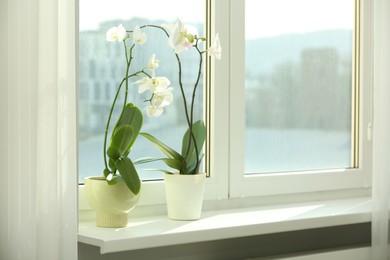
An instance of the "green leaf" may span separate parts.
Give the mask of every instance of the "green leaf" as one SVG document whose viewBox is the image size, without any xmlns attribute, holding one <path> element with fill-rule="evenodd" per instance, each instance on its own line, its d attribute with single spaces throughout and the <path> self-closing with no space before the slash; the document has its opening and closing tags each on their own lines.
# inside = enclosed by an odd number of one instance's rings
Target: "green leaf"
<svg viewBox="0 0 390 260">
<path fill-rule="evenodd" d="M 177 159 L 175 160 L 183 161 L 184 159 L 181 155 L 174 150 L 163 143 L 151 135 L 146 133 L 139 133 L 151 142 L 157 148 L 163 153 L 170 158 Z"/>
<path fill-rule="evenodd" d="M 105 170 L 104 168 L 103 174 L 106 178 L 111 172 L 110 170 L 106 168 Z"/>
<path fill-rule="evenodd" d="M 131 160 L 127 157 L 119 159 L 116 163 L 116 167 L 118 170 L 122 178 L 128 187 L 133 193 L 137 195 L 140 191 L 141 186 L 141 182 L 137 172 Z"/>
<path fill-rule="evenodd" d="M 191 165 L 187 165 L 186 168 L 186 173 L 197 173 L 200 165 L 201 164 L 196 165 L 196 161 L 194 161 Z M 200 157 L 199 161 L 201 161 L 203 159 L 204 155 L 205 154 L 201 154 Z M 198 168 L 196 168 L 197 166 Z"/>
<path fill-rule="evenodd" d="M 149 171 L 157 171 L 169 174 L 175 174 L 172 172 L 167 170 L 161 169 L 144 169 L 142 170 Z"/>
<path fill-rule="evenodd" d="M 180 170 L 183 166 L 182 165 L 183 161 L 180 161 L 176 159 L 172 158 L 140 158 L 142 159 L 138 159 L 132 163 L 137 164 L 141 164 L 153 162 L 158 161 L 162 161 L 168 166 L 174 169 Z"/>
<path fill-rule="evenodd" d="M 118 121 L 116 125 L 116 127 L 124 125 L 132 125 L 136 132 L 140 130 L 142 126 L 143 122 L 143 118 L 142 113 L 139 108 L 132 103 L 128 103 L 125 107 L 125 108 L 122 115 Z"/>
<path fill-rule="evenodd" d="M 182 169 L 184 161 L 180 161 L 176 159 L 170 158 L 165 158 L 161 160 L 168 166 L 172 168 L 180 171 Z"/>
<path fill-rule="evenodd" d="M 138 107 L 131 103 L 128 103 L 125 108 L 122 114 L 115 127 L 115 128 L 119 128 L 120 126 L 129 125 L 133 128 L 133 135 L 129 148 L 126 152 L 125 157 L 129 153 L 131 148 L 136 140 L 137 137 L 140 131 L 143 124 L 143 116 L 141 111 Z"/>
<path fill-rule="evenodd" d="M 196 157 L 196 152 L 194 142 L 192 139 L 189 147 L 190 131 L 190 129 L 187 129 L 187 130 L 183 137 L 182 146 L 182 156 L 185 157 L 188 149 L 188 154 L 186 158 L 186 163 L 187 167 L 186 171 L 190 172 L 198 169 L 195 169 L 197 156 Z M 192 128 L 192 132 L 195 138 L 197 146 L 198 152 L 198 158 L 200 162 L 201 154 L 201 150 L 202 150 L 206 135 L 206 128 L 202 120 L 200 120 L 193 123 Z"/>
<path fill-rule="evenodd" d="M 118 158 L 123 157 L 130 148 L 132 140 L 133 140 L 134 132 L 132 127 L 128 125 L 124 125 L 117 128 L 114 132 L 110 145 L 107 151 L 107 153 L 108 157 L 116 161 Z"/>
<path fill-rule="evenodd" d="M 117 160 L 118 159 L 114 160 L 110 158 L 109 159 L 109 167 L 111 168 L 111 172 L 114 173 L 116 170 L 116 165 L 115 165 Z"/>
<path fill-rule="evenodd" d="M 171 175 L 175 174 L 171 172 L 166 170 L 160 169 L 156 170 L 158 169 L 155 170 L 160 171 L 167 174 L 173 174 Z"/>
<path fill-rule="evenodd" d="M 133 161 L 133 164 L 141 164 L 157 161 L 162 159 L 162 158 L 146 157 L 144 158 L 140 158 Z"/>
<path fill-rule="evenodd" d="M 109 160 L 113 160 L 114 162 L 120 158 L 120 155 L 118 149 L 113 146 L 110 143 L 110 147 L 107 150 L 107 155 L 109 158 Z"/>
</svg>

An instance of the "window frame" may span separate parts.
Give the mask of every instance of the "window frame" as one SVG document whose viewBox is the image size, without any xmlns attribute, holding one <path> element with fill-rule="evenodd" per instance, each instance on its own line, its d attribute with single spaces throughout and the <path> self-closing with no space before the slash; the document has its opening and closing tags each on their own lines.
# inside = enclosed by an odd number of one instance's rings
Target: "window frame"
<svg viewBox="0 0 390 260">
<path fill-rule="evenodd" d="M 231 46 L 230 69 L 230 104 L 235 105 L 231 111 L 229 120 L 230 134 L 230 153 L 229 157 L 230 167 L 230 179 L 229 192 L 231 198 L 251 196 L 259 196 L 311 192 L 367 188 L 371 186 L 372 165 L 371 158 L 372 149 L 371 138 L 371 132 L 372 106 L 371 102 L 372 76 L 372 62 L 370 33 L 371 25 L 370 5 L 368 1 L 355 0 L 356 6 L 356 14 L 360 16 L 360 23 L 356 24 L 357 31 L 355 48 L 354 62 L 358 62 L 354 77 L 358 80 L 357 92 L 353 93 L 353 96 L 358 95 L 357 103 L 360 111 L 353 118 L 353 122 L 359 127 L 358 144 L 358 168 L 346 169 L 276 173 L 264 175 L 244 175 L 244 156 L 239 156 L 245 153 L 245 144 L 244 140 L 245 128 L 245 93 L 243 84 L 245 77 L 245 56 L 240 54 L 245 51 L 245 1 L 237 0 L 231 0 L 231 25 L 231 35 L 230 40 Z"/>
</svg>

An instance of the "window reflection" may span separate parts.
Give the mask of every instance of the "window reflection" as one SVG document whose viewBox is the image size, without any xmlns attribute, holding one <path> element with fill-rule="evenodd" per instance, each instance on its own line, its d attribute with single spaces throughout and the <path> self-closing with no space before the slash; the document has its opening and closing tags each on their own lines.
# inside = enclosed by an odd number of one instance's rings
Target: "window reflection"
<svg viewBox="0 0 390 260">
<path fill-rule="evenodd" d="M 261 173 L 339 168 L 349 168 L 352 164 L 351 124 L 352 116 L 352 76 L 353 18 L 354 9 L 353 1 L 336 1 L 341 4 L 334 9 L 336 2 L 319 0 L 308 1 L 302 0 L 295 1 L 273 0 L 246 0 L 246 7 L 246 80 L 245 84 L 246 94 L 246 155 L 245 169 L 246 173 Z M 290 5 L 292 9 L 287 12 L 276 12 L 268 15 L 266 24 L 262 15 L 253 15 L 251 10 L 259 8 L 265 12 L 272 12 L 266 8 L 276 8 L 276 3 L 280 6 Z M 302 8 L 303 2 L 307 2 L 306 8 Z"/>
<path fill-rule="evenodd" d="M 150 0 L 137 3 L 137 9 L 150 9 L 149 17 L 142 18 L 129 16 L 124 19 L 119 19 L 120 11 L 116 12 L 112 11 L 112 19 L 105 18 L 110 9 L 108 5 L 94 8 L 95 1 L 80 0 L 79 71 L 80 92 L 79 97 L 79 179 L 82 183 L 84 177 L 101 174 L 103 169 L 103 137 L 109 109 L 111 105 L 117 88 L 125 72 L 123 45 L 105 42 L 105 33 L 111 27 L 122 23 L 127 28 L 134 28 L 135 25 L 173 23 L 179 17 L 193 17 L 187 22 L 197 27 L 199 34 L 203 36 L 204 6 L 203 1 L 191 0 L 184 7 L 179 0 L 168 0 L 164 6 L 166 12 L 160 9 L 161 15 L 167 16 L 160 18 L 153 14 L 156 10 L 152 7 L 162 5 L 160 0 Z M 183 110 L 183 105 L 178 85 L 178 76 L 177 62 L 173 52 L 168 45 L 166 36 L 159 30 L 149 27 L 146 31 L 149 40 L 146 44 L 134 49 L 134 58 L 132 66 L 138 68 L 146 64 L 151 54 L 155 53 L 160 65 L 156 72 L 156 76 L 165 76 L 171 81 L 171 85 L 174 89 L 174 103 L 165 110 L 163 116 L 156 118 L 148 118 L 144 112 L 144 120 L 143 131 L 151 133 L 173 148 L 180 150 L 181 142 L 177 142 L 177 136 L 183 136 L 186 126 Z M 184 89 L 187 84 L 192 86 L 196 77 L 198 62 L 198 57 L 195 52 L 182 54 Z M 159 152 L 150 143 L 140 137 L 135 144 L 131 153 L 132 158 L 160 156 Z M 139 166 L 138 171 L 143 180 L 162 179 L 162 173 L 155 171 L 144 171 L 143 168 L 154 168 L 165 169 L 164 165 L 158 163 Z M 129 100 L 142 108 L 146 107 L 144 100 L 148 97 L 138 94 L 137 86 L 131 84 L 129 90 Z M 196 100 L 197 104 L 203 104 L 203 98 L 202 91 L 203 85 L 201 81 L 197 94 Z M 195 118 L 203 118 L 203 107 L 198 105 Z M 129 1 L 123 1 L 112 0 L 124 8 L 130 5 Z M 90 23 L 92 19 L 96 19 L 98 26 L 81 25 L 84 23 Z M 118 111 L 114 110 L 113 118 L 117 118 Z M 175 10 L 171 10 L 170 6 L 176 6 Z M 95 3 L 99 6 L 103 4 Z"/>
</svg>

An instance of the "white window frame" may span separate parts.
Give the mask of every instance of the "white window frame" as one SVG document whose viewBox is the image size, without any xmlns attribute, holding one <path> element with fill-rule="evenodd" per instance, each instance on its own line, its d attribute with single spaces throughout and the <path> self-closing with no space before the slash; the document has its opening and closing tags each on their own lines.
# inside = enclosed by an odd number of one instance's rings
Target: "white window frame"
<svg viewBox="0 0 390 260">
<path fill-rule="evenodd" d="M 210 177 L 206 179 L 205 200 L 214 201 L 256 196 L 288 195 L 295 194 L 300 198 L 306 198 L 300 195 L 306 193 L 310 194 L 329 191 L 366 190 L 371 187 L 372 164 L 371 160 L 372 146 L 371 141 L 372 99 L 372 56 L 371 29 L 372 25 L 371 6 L 371 0 L 361 0 L 360 9 L 360 78 L 360 101 L 361 112 L 359 116 L 359 165 L 358 169 L 335 170 L 329 171 L 278 173 L 267 175 L 244 175 L 244 166 L 245 98 L 244 73 L 245 57 L 244 53 L 245 39 L 244 31 L 245 11 L 245 0 L 235 0 L 213 1 L 209 0 L 207 6 L 208 17 L 211 18 L 211 26 L 208 38 L 218 32 L 222 46 L 222 59 L 218 61 L 207 61 L 211 66 L 209 67 L 212 77 L 208 80 L 210 92 L 208 123 L 209 135 L 209 144 L 207 152 L 209 153 L 209 168 Z M 165 190 L 163 181 L 143 181 L 142 186 L 140 200 L 138 205 L 154 205 L 165 204 Z M 79 210 L 89 209 L 84 196 L 83 185 L 79 186 Z"/>
<path fill-rule="evenodd" d="M 359 151 L 359 164 L 357 168 L 351 169 L 330 170 L 277 173 L 262 175 L 244 175 L 244 155 L 245 107 L 244 74 L 245 62 L 245 34 L 245 1 L 239 0 L 230 0 L 230 21 L 231 25 L 230 44 L 230 73 L 225 75 L 230 75 L 230 104 L 235 107 L 230 110 L 229 126 L 230 132 L 230 152 L 229 157 L 230 177 L 229 192 L 231 198 L 253 196 L 275 195 L 296 193 L 368 188 L 371 186 L 371 171 L 372 167 L 371 156 L 372 151 L 371 134 L 372 103 L 371 98 L 372 80 L 371 29 L 371 16 L 370 1 L 356 0 L 357 5 L 356 12 L 360 14 L 360 32 L 355 50 L 359 50 L 359 55 L 354 55 L 361 59 L 356 61 L 360 66 L 356 75 L 360 80 L 360 93 L 358 102 L 360 103 L 360 112 L 357 117 L 359 121 L 358 147 Z"/>
</svg>

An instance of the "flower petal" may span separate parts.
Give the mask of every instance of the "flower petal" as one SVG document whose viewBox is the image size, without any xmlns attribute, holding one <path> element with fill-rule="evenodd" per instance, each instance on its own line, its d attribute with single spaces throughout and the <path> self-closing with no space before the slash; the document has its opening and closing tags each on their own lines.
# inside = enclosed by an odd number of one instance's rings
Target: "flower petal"
<svg viewBox="0 0 390 260">
<path fill-rule="evenodd" d="M 139 25 L 135 26 L 133 33 L 133 40 L 134 44 L 138 44 L 141 45 L 147 42 L 147 37 L 146 33 L 142 32 L 139 26 L 137 26 Z"/>
<path fill-rule="evenodd" d="M 222 49 L 220 43 L 219 36 L 217 33 L 214 39 L 213 43 L 208 50 L 208 54 L 211 56 L 215 57 L 216 59 L 220 60 L 221 58 Z"/>
<path fill-rule="evenodd" d="M 138 93 L 142 93 L 146 91 L 147 90 L 151 90 L 149 91 L 153 92 L 154 88 L 152 81 L 152 80 L 146 77 L 143 78 L 133 83 L 135 84 L 139 84 Z"/>
<path fill-rule="evenodd" d="M 125 39 L 127 35 L 126 30 L 121 23 L 118 27 L 111 27 L 106 33 L 106 40 L 111 42 L 116 41 L 121 42 Z"/>
<path fill-rule="evenodd" d="M 154 69 L 158 68 L 159 64 L 159 59 L 158 61 L 155 57 L 155 54 L 153 54 L 150 58 L 148 64 L 148 68 L 153 69 L 151 70 L 156 70 Z"/>
<path fill-rule="evenodd" d="M 110 42 L 116 41 L 117 37 L 116 30 L 117 32 L 117 27 L 111 27 L 106 33 L 106 40 Z"/>
<path fill-rule="evenodd" d="M 163 112 L 164 111 L 163 108 L 154 106 L 148 106 L 146 109 L 147 115 L 150 117 L 159 117 Z"/>
<path fill-rule="evenodd" d="M 180 19 L 171 27 L 171 31 L 169 39 L 169 43 L 170 47 L 174 49 L 174 50 L 177 54 L 184 50 L 186 50 L 192 47 L 192 42 L 194 38 L 194 34 L 190 33 L 188 28 L 184 25 Z M 190 27 L 191 32 L 194 31 L 193 27 Z"/>
<path fill-rule="evenodd" d="M 117 38 L 118 42 L 122 42 L 125 38 L 127 35 L 125 27 L 121 24 L 117 27 Z"/>
<path fill-rule="evenodd" d="M 171 104 L 173 100 L 173 92 L 172 94 L 173 89 L 171 86 L 170 88 L 160 89 L 155 91 L 153 97 L 151 101 L 152 106 L 163 107 L 167 106 Z"/>
</svg>

